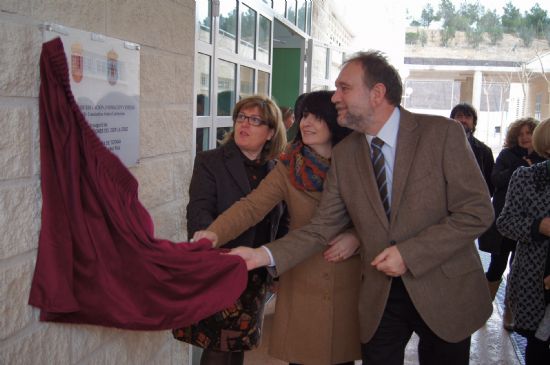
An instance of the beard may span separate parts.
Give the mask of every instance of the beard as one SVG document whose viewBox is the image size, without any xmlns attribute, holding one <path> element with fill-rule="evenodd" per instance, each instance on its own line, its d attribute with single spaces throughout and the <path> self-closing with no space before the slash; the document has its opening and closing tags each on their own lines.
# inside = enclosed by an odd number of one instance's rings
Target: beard
<svg viewBox="0 0 550 365">
<path fill-rule="evenodd" d="M 345 127 L 365 134 L 365 129 L 368 123 L 368 117 L 367 119 L 363 116 L 358 114 L 350 113 L 349 109 L 342 118 L 338 118 L 337 121 L 340 126 Z"/>
<path fill-rule="evenodd" d="M 356 126 L 360 125 L 362 121 L 362 119 L 360 116 L 352 114 L 348 112 L 341 118 L 337 118 L 338 123 L 340 126 L 349 128 L 354 129 L 353 127 Z"/>
<path fill-rule="evenodd" d="M 469 137 L 473 135 L 473 130 L 468 126 L 464 124 L 462 124 L 463 127 L 466 135 Z"/>
</svg>

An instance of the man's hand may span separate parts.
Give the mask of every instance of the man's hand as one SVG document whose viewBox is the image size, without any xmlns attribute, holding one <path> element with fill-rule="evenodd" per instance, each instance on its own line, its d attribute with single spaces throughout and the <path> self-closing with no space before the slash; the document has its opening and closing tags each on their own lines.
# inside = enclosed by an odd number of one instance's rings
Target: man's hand
<svg viewBox="0 0 550 365">
<path fill-rule="evenodd" d="M 252 270 L 259 267 L 266 266 L 270 265 L 270 259 L 268 254 L 264 248 L 260 248 L 238 247 L 232 250 L 227 254 L 240 256 L 244 260 L 245 260 L 248 271 Z"/>
<path fill-rule="evenodd" d="M 550 275 L 544 278 L 544 286 L 546 290 L 550 290 Z"/>
<path fill-rule="evenodd" d="M 218 237 L 216 233 L 211 231 L 203 230 L 201 231 L 196 231 L 193 236 L 193 241 L 197 241 L 200 239 L 204 238 L 209 240 L 213 243 L 212 244 L 215 248 L 218 241 Z"/>
<path fill-rule="evenodd" d="M 396 246 L 392 246 L 383 250 L 371 263 L 371 265 L 376 267 L 377 270 L 382 272 L 389 276 L 394 277 L 398 277 L 404 274 L 407 270 L 407 269 L 400 253 Z"/>
<path fill-rule="evenodd" d="M 544 235 L 548 237 L 550 237 L 550 217 L 546 217 L 542 219 L 540 224 L 539 227 L 539 232 Z"/>
</svg>

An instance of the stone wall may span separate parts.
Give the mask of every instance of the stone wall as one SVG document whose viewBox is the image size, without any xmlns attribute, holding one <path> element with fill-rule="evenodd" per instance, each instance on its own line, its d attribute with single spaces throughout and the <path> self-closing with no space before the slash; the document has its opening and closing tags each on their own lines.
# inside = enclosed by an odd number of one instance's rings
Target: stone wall
<svg viewBox="0 0 550 365">
<path fill-rule="evenodd" d="M 0 364 L 189 364 L 189 347 L 172 339 L 169 331 L 151 332 L 125 331 L 94 326 L 39 323 L 37 310 L 26 304 L 36 257 L 41 207 L 38 118 L 39 61 L 42 38 L 38 25 L 45 21 L 126 40 L 141 44 L 140 75 L 140 164 L 130 169 L 140 182 L 140 198 L 155 220 L 156 236 L 177 240 L 185 239 L 185 208 L 192 161 L 192 88 L 194 57 L 194 0 L 0 0 L 0 286 Z"/>
</svg>

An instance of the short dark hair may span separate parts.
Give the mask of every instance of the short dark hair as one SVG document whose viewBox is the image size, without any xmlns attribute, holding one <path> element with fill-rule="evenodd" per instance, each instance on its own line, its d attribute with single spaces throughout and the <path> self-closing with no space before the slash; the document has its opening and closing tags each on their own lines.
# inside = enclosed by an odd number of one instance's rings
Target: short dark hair
<svg viewBox="0 0 550 365">
<path fill-rule="evenodd" d="M 478 118 L 476 109 L 470 104 L 465 102 L 461 102 L 453 107 L 450 114 L 450 118 L 453 119 L 455 118 L 456 114 L 461 113 L 466 116 L 470 116 L 473 117 L 473 121 L 474 127 L 472 131 L 473 133 L 475 130 L 476 125 L 477 127 L 477 120 Z"/>
<path fill-rule="evenodd" d="M 301 103 L 300 108 L 300 119 L 296 121 L 300 124 L 302 117 L 306 114 L 312 114 L 326 123 L 331 133 L 331 139 L 332 145 L 335 145 L 352 132 L 352 130 L 341 126 L 337 123 L 337 111 L 334 104 L 330 101 L 335 91 L 326 91 L 316 91 L 306 94 Z M 294 141 L 301 141 L 302 139 L 301 132 L 299 129 Z"/>
<path fill-rule="evenodd" d="M 299 122 L 301 120 L 302 116 L 302 109 L 303 101 L 306 96 L 309 93 L 302 93 L 302 94 L 298 96 L 295 102 L 294 108 L 294 112 L 295 122 Z"/>
<path fill-rule="evenodd" d="M 400 105 L 403 91 L 403 87 L 401 78 L 397 70 L 388 62 L 387 58 L 381 51 L 370 50 L 369 51 L 356 53 L 349 59 L 344 62 L 344 65 L 351 63 L 357 62 L 361 64 L 364 72 L 364 83 L 368 89 L 371 89 L 375 84 L 380 83 L 384 85 L 386 89 L 386 98 L 392 105 L 396 106 Z"/>
</svg>

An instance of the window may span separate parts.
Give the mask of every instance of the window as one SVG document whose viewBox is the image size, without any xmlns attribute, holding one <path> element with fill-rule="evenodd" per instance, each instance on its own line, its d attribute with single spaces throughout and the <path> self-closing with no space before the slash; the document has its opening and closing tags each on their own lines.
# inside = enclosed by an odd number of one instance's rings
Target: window
<svg viewBox="0 0 550 365">
<path fill-rule="evenodd" d="M 232 113 L 236 102 L 241 99 L 258 93 L 270 96 L 271 90 L 273 11 L 269 8 L 271 1 L 258 2 L 254 1 L 219 0 L 219 18 L 212 18 L 213 1 L 196 0 L 196 19 L 197 24 L 194 90 L 195 94 L 196 112 L 193 120 L 194 132 L 194 153 L 215 148 L 233 128 Z M 283 9 L 286 9 L 286 2 L 282 1 Z M 269 6 L 264 6 L 264 2 Z"/>
<path fill-rule="evenodd" d="M 255 59 L 256 37 L 256 12 L 249 7 L 245 5 L 241 5 L 241 31 L 240 48 L 239 53 L 244 56 L 250 59 Z"/>
<path fill-rule="evenodd" d="M 201 152 L 209 149 L 209 138 L 210 128 L 206 127 L 202 127 L 204 128 L 197 128 L 196 131 L 196 142 L 195 153 Z"/>
<path fill-rule="evenodd" d="M 313 66 L 312 72 L 313 72 L 312 76 L 315 78 L 324 79 L 328 78 L 328 67 L 327 69 L 329 49 L 325 47 L 317 45 L 314 45 L 313 52 L 313 61 L 312 68 Z"/>
<path fill-rule="evenodd" d="M 503 83 L 488 82 L 484 82 L 482 85 L 481 101 L 480 106 L 480 111 L 488 112 L 503 111 L 508 111 L 509 88 L 507 84 Z"/>
<path fill-rule="evenodd" d="M 217 97 L 218 101 L 217 106 L 217 116 L 230 116 L 233 107 L 235 103 L 235 90 L 236 68 L 236 64 L 220 60 L 218 64 L 218 92 Z"/>
<path fill-rule="evenodd" d="M 283 17 L 285 17 L 286 13 L 286 1 L 284 0 L 273 0 L 273 8 L 275 12 L 279 15 Z"/>
<path fill-rule="evenodd" d="M 296 24 L 299 28 L 305 32 L 307 31 L 306 27 L 307 21 L 307 2 L 304 0 L 298 0 L 298 5 L 297 20 Z"/>
<path fill-rule="evenodd" d="M 435 80 L 431 81 L 407 80 L 404 86 L 406 97 L 402 99 L 403 106 L 407 108 L 430 109 L 451 110 L 453 106 L 459 103 L 460 91 L 460 82 L 452 80 Z"/>
<path fill-rule="evenodd" d="M 219 38 L 217 44 L 218 47 L 225 49 L 232 52 L 236 52 L 237 26 L 237 19 L 236 15 L 237 7 L 237 2 L 234 0 L 220 0 L 219 32 Z"/>
<path fill-rule="evenodd" d="M 254 69 L 244 66 L 240 66 L 240 89 L 239 100 L 245 98 L 254 94 Z"/>
<path fill-rule="evenodd" d="M 210 115 L 210 57 L 207 55 L 199 54 L 197 58 L 197 62 L 196 69 L 200 76 L 199 78 L 199 82 L 196 86 L 196 95 L 197 101 L 196 116 L 205 116 Z"/>
<path fill-rule="evenodd" d="M 542 94 L 537 94 L 535 97 L 535 109 L 534 118 L 540 120 L 541 118 L 542 112 L 541 114 L 542 102 Z"/>
<path fill-rule="evenodd" d="M 265 17 L 260 15 L 259 24 L 258 47 L 257 60 L 266 64 L 270 64 L 271 58 L 271 21 Z"/>
<path fill-rule="evenodd" d="M 199 28 L 198 33 L 198 39 L 207 43 L 211 43 L 211 27 L 212 23 L 211 6 L 211 2 L 208 0 L 198 0 L 196 7 L 196 17 L 198 24 Z"/>
<path fill-rule="evenodd" d="M 269 88 L 270 82 L 270 75 L 268 72 L 258 71 L 258 84 L 257 93 L 259 94 L 266 95 L 270 95 L 270 86 Z"/>
<path fill-rule="evenodd" d="M 286 17 L 291 23 L 296 24 L 296 0 L 287 0 L 287 10 Z"/>
</svg>

